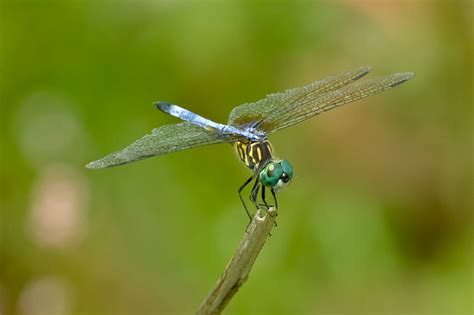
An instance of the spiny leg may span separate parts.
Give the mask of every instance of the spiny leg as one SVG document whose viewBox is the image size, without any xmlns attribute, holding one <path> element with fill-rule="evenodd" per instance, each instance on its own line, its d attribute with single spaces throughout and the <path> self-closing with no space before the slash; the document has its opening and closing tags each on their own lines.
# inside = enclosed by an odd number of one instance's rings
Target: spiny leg
<svg viewBox="0 0 474 315">
<path fill-rule="evenodd" d="M 262 186 L 262 189 L 261 194 L 262 200 L 266 208 L 269 209 L 269 206 L 267 202 L 266 203 L 265 194 L 265 186 Z"/>
<path fill-rule="evenodd" d="M 248 210 L 241 193 L 244 188 L 250 183 L 255 176 L 256 175 L 252 175 L 252 176 L 245 181 L 245 182 L 238 190 L 239 197 L 249 218 L 251 222 L 252 218 Z"/>
<path fill-rule="evenodd" d="M 278 208 L 278 205 L 275 192 L 272 188 L 271 191 L 271 192 L 275 202 L 275 208 L 279 209 Z"/>
<path fill-rule="evenodd" d="M 261 196 L 267 210 L 270 208 L 267 202 L 266 203 L 265 194 L 265 186 L 262 185 L 262 189 Z M 278 222 L 274 221 L 274 226 L 277 227 L 277 223 Z"/>
<path fill-rule="evenodd" d="M 278 205 L 275 192 L 272 188 L 271 191 L 271 192 L 275 202 L 275 208 L 278 209 Z"/>
<path fill-rule="evenodd" d="M 250 199 L 254 204 L 256 206 L 257 210 L 260 209 L 259 205 L 257 201 L 258 192 L 260 187 L 260 182 L 258 176 L 257 178 L 251 192 Z M 266 202 L 264 201 L 266 208 L 264 211 L 267 212 L 268 208 L 268 206 Z M 262 193 L 265 188 L 262 184 Z M 271 236 L 271 233 L 269 233 L 269 236 Z M 276 225 L 276 222 L 273 223 Z M 264 192 L 263 195 L 264 197 Z"/>
<path fill-rule="evenodd" d="M 249 198 L 255 206 L 258 210 L 259 208 L 259 206 L 257 200 L 258 191 L 260 186 L 260 184 L 259 179 L 258 176 L 252 188 L 251 193 L 249 197 Z"/>
<path fill-rule="evenodd" d="M 257 210 L 259 209 L 258 204 L 256 200 L 256 196 L 258 192 L 259 186 L 259 178 L 257 177 L 255 182 L 252 188 L 249 198 L 254 205 L 256 206 Z M 250 221 L 247 226 L 247 232 L 249 227 L 252 221 L 252 218 L 249 216 Z"/>
</svg>

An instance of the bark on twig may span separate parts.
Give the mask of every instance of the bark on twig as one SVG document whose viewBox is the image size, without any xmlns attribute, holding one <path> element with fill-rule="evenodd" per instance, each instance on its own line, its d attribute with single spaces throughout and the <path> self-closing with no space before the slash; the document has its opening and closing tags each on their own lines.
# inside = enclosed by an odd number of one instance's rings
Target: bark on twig
<svg viewBox="0 0 474 315">
<path fill-rule="evenodd" d="M 267 212 L 259 210 L 248 227 L 243 238 L 234 254 L 214 287 L 202 303 L 197 313 L 199 315 L 220 314 L 231 299 L 248 278 L 249 273 L 273 226 L 277 215 L 277 210 L 271 207 Z"/>
</svg>

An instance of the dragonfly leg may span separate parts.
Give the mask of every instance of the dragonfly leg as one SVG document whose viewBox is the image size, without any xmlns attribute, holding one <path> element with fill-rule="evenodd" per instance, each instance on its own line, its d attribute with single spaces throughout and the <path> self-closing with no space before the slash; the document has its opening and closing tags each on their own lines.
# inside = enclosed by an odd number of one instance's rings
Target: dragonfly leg
<svg viewBox="0 0 474 315">
<path fill-rule="evenodd" d="M 275 192 L 272 188 L 271 191 L 271 192 L 275 202 L 275 208 L 279 209 L 278 208 L 278 205 Z"/>
<path fill-rule="evenodd" d="M 260 187 L 260 184 L 259 179 L 258 177 L 252 189 L 251 196 L 250 194 L 250 199 L 254 204 L 256 206 L 257 210 L 260 209 L 260 205 L 257 201 L 258 192 Z M 262 195 L 263 201 L 265 205 L 264 211 L 267 212 L 268 208 L 268 204 L 266 202 L 264 197 L 265 195 L 264 190 L 265 188 L 262 184 Z M 274 221 L 274 225 L 277 226 L 276 221 Z M 269 233 L 269 236 L 271 236 L 271 233 Z"/>
<path fill-rule="evenodd" d="M 249 198 L 254 205 L 255 205 L 258 211 L 259 208 L 258 204 L 256 198 L 256 197 L 258 193 L 259 183 L 259 179 L 258 176 L 252 188 Z M 247 226 L 247 231 L 248 233 L 248 228 L 250 225 L 252 221 L 252 218 L 249 213 L 246 207 L 246 210 L 250 220 Z M 250 182 L 250 181 L 253 177 L 247 181 Z"/>
<path fill-rule="evenodd" d="M 262 189 L 261 196 L 267 210 L 270 208 L 267 202 L 266 203 L 265 194 L 265 186 L 262 186 Z M 277 227 L 277 223 L 278 222 L 274 221 L 274 226 Z"/>
<path fill-rule="evenodd" d="M 250 194 L 249 198 L 258 210 L 260 208 L 258 203 L 257 200 L 258 193 L 260 186 L 259 178 L 257 178 L 252 188 L 251 194 Z"/>
<path fill-rule="evenodd" d="M 272 188 L 271 191 L 271 192 L 275 202 L 275 208 L 278 209 L 278 205 L 275 192 Z"/>
<path fill-rule="evenodd" d="M 245 182 L 238 190 L 239 197 L 249 218 L 251 222 L 252 218 L 245 203 L 241 193 L 244 188 L 250 183 L 255 176 L 256 175 L 253 175 L 245 181 Z"/>
<path fill-rule="evenodd" d="M 267 202 L 266 203 L 265 194 L 265 186 L 262 186 L 261 194 L 262 200 L 266 208 L 269 209 L 269 206 Z"/>
</svg>

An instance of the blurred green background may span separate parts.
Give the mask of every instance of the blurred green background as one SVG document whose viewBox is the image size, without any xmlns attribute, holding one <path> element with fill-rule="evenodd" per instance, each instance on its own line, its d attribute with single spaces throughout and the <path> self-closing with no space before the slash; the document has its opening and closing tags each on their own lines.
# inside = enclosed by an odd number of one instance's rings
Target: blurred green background
<svg viewBox="0 0 474 315">
<path fill-rule="evenodd" d="M 0 315 L 94 314 L 193 314 L 216 281 L 243 234 L 248 221 L 235 191 L 249 175 L 229 145 L 202 147 L 111 169 L 95 171 L 85 169 L 84 164 L 121 148 L 158 126 L 178 121 L 153 109 L 152 101 L 165 100 L 179 104 L 215 121 L 224 122 L 233 106 L 263 98 L 267 93 L 279 91 L 364 65 L 373 66 L 372 76 L 408 71 L 416 72 L 416 77 L 399 88 L 325 114 L 271 136 L 277 155 L 292 162 L 296 174 L 290 187 L 279 194 L 280 210 L 278 223 L 245 284 L 226 309 L 226 314 L 473 314 L 473 185 L 472 1 L 372 1 L 258 2 L 50 1 L 5 1 L 1 1 L 1 184 Z"/>
</svg>

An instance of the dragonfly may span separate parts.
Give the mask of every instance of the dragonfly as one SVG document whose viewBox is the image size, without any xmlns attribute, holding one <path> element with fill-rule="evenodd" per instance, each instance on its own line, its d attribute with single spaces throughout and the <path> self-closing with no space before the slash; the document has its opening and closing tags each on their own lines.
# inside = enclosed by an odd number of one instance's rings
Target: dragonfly
<svg viewBox="0 0 474 315">
<path fill-rule="evenodd" d="M 253 174 L 238 188 L 238 194 L 250 221 L 252 217 L 241 193 L 252 181 L 253 185 L 248 197 L 257 210 L 264 206 L 266 210 L 271 206 L 278 208 L 276 193 L 291 182 L 293 175 L 293 168 L 289 161 L 277 158 L 273 152 L 273 148 L 268 139 L 268 135 L 335 108 L 398 86 L 415 76 L 413 72 L 397 73 L 371 79 L 359 80 L 370 72 L 371 67 L 361 67 L 354 70 L 336 74 L 300 87 L 289 89 L 283 92 L 269 94 L 264 98 L 256 102 L 243 104 L 232 109 L 227 124 L 218 123 L 198 115 L 180 106 L 166 102 L 160 101 L 153 103 L 158 110 L 180 119 L 185 122 L 163 126 L 153 129 L 151 133 L 137 140 L 125 148 L 86 165 L 87 168 L 96 169 L 118 166 L 151 157 L 201 146 L 222 143 L 229 143 L 233 145 L 239 158 Z M 266 189 L 271 192 L 274 204 L 270 206 L 266 199 Z M 260 191 L 260 201 L 258 201 Z"/>
</svg>

